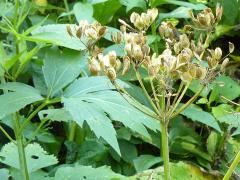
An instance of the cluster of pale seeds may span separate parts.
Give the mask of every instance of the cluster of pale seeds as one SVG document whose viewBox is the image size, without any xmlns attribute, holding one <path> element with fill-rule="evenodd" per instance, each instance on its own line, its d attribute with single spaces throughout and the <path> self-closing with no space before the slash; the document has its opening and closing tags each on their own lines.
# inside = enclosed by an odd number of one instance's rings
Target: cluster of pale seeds
<svg viewBox="0 0 240 180">
<path fill-rule="evenodd" d="M 122 75 L 127 74 L 131 67 L 137 70 L 140 66 L 146 68 L 151 78 L 157 82 L 163 88 L 171 87 L 173 82 L 178 79 L 188 83 L 195 79 L 199 79 L 202 83 L 207 84 L 217 75 L 220 70 L 223 70 L 228 62 L 227 58 L 222 58 L 222 50 L 218 47 L 214 49 L 206 49 L 205 44 L 203 41 L 203 35 L 201 35 L 198 41 L 195 40 L 193 35 L 195 28 L 205 29 L 205 32 L 211 32 L 220 20 L 222 15 L 222 7 L 217 6 L 215 16 L 210 8 L 204 10 L 195 17 L 192 12 L 190 12 L 194 26 L 186 25 L 180 32 L 171 22 L 162 22 L 159 28 L 159 33 L 162 39 L 164 39 L 166 43 L 166 49 L 159 55 L 152 53 L 148 44 L 147 41 L 146 31 L 155 20 L 158 14 L 158 10 L 156 8 L 150 9 L 145 13 L 140 14 L 133 12 L 130 17 L 130 20 L 134 27 L 134 28 L 122 20 L 118 20 L 122 25 L 119 32 L 112 34 L 112 41 L 118 44 L 123 43 L 125 55 L 118 58 L 115 51 L 111 51 L 106 54 L 103 54 L 103 49 L 98 48 L 95 44 L 98 40 L 102 38 L 106 32 L 106 27 L 102 26 L 97 22 L 90 24 L 86 21 L 80 21 L 79 25 L 76 31 L 76 36 L 80 38 L 85 35 L 88 39 L 88 47 L 90 52 L 89 67 L 90 72 L 94 75 L 99 75 L 103 73 L 108 76 L 111 81 L 115 80 L 120 71 Z M 230 54 L 233 50 L 234 46 L 230 42 Z M 69 27 L 68 32 L 72 37 L 73 35 Z"/>
</svg>

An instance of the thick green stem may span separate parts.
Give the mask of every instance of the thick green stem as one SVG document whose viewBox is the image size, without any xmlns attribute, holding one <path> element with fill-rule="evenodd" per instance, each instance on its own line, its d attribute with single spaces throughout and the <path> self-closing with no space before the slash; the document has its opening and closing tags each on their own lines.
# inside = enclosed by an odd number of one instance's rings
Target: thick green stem
<svg viewBox="0 0 240 180">
<path fill-rule="evenodd" d="M 223 180 L 229 180 L 234 170 L 240 162 L 240 151 L 239 151 L 236 156 L 231 165 L 224 177 Z"/>
<path fill-rule="evenodd" d="M 165 180 L 169 180 L 171 179 L 170 175 L 170 171 L 169 154 L 168 137 L 168 125 L 164 118 L 163 120 L 161 120 L 165 122 L 161 122 L 161 131 L 162 129 L 161 135 L 162 139 L 161 144 L 162 150 L 162 154 L 164 165 L 164 178 Z"/>
<path fill-rule="evenodd" d="M 76 129 L 77 127 L 77 125 L 75 121 L 73 121 L 70 123 L 69 134 L 68 140 L 70 141 L 74 141 Z"/>
<path fill-rule="evenodd" d="M 19 158 L 20 170 L 22 175 L 22 179 L 25 180 L 29 180 L 29 176 L 27 166 L 26 158 L 25 154 L 23 137 L 22 133 L 20 133 L 18 132 L 20 127 L 20 124 L 19 119 L 17 114 L 15 114 L 15 118 L 14 116 L 15 122 L 14 130 L 15 134 L 17 143 L 18 153 Z"/>
</svg>

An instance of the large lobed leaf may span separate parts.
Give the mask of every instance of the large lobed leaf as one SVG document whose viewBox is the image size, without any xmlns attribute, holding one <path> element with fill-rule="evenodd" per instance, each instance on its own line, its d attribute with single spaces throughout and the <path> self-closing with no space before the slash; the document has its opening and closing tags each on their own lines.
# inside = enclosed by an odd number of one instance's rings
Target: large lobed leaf
<svg viewBox="0 0 240 180">
<path fill-rule="evenodd" d="M 22 83 L 14 82 L 8 82 L 10 83 L 0 84 L 0 89 L 2 89 L 5 91 L 11 91 L 0 96 L 0 105 L 1 103 L 0 110 L 0 118 L 2 118 L 5 116 L 18 111 L 23 108 L 27 105 L 32 103 L 43 99 L 44 98 L 40 95 L 39 91 L 32 87 L 28 85 Z"/>
<path fill-rule="evenodd" d="M 86 56 L 82 53 L 75 51 L 69 50 L 65 50 L 61 52 L 56 49 L 50 49 L 46 52 L 46 56 L 44 61 L 44 65 L 42 69 L 45 80 L 48 90 L 48 95 L 54 96 L 54 95 L 71 82 L 77 77 L 78 77 L 82 69 L 85 65 L 86 61 Z"/>
<path fill-rule="evenodd" d="M 104 139 L 120 154 L 120 152 L 117 141 L 116 137 L 116 133 L 112 125 L 111 120 L 115 120 L 120 122 L 134 131 L 149 139 L 150 137 L 146 127 L 156 131 L 160 126 L 156 120 L 144 114 L 134 107 L 120 94 L 106 77 L 92 77 L 88 78 L 81 78 L 77 80 L 68 87 L 65 91 L 62 100 L 64 104 L 64 108 L 69 111 L 75 121 L 81 126 L 85 120 L 90 127 L 98 137 L 102 137 Z M 148 109 L 148 111 L 152 111 Z"/>
<path fill-rule="evenodd" d="M 55 156 L 51 155 L 48 155 L 46 151 L 44 151 L 40 145 L 36 143 L 32 143 L 34 144 L 29 144 L 25 147 L 26 159 L 27 164 L 29 173 L 33 172 L 45 167 L 53 165 L 58 163 L 58 161 Z M 18 149 L 16 145 L 12 143 L 7 143 L 2 149 L 0 153 L 0 162 L 14 168 L 19 169 L 20 169 L 18 151 Z"/>
</svg>

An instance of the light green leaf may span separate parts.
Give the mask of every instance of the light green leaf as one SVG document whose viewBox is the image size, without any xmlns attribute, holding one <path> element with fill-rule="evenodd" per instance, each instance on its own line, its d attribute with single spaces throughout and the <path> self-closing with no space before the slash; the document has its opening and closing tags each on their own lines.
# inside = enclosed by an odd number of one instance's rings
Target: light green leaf
<svg viewBox="0 0 240 180">
<path fill-rule="evenodd" d="M 140 155 L 140 156 L 133 160 L 133 163 L 135 168 L 137 172 L 141 172 L 148 169 L 157 164 L 163 161 L 162 158 L 153 156 L 151 155 Z"/>
<path fill-rule="evenodd" d="M 9 82 L 11 83 L 1 84 L 0 85 L 0 89 L 6 90 L 10 90 L 12 92 L 9 92 L 0 96 L 0 105 L 1 103 L 0 110 L 0 118 L 2 118 L 5 116 L 18 111 L 19 110 L 25 107 L 25 106 L 34 102 L 42 100 L 43 98 L 37 90 L 30 86 L 21 83 L 13 82 Z"/>
<path fill-rule="evenodd" d="M 219 117 L 227 115 L 231 113 L 232 111 L 233 113 L 233 109 L 231 105 L 225 104 L 221 104 L 215 107 L 212 107 L 212 114 L 213 114 L 215 118 L 219 118 Z"/>
<path fill-rule="evenodd" d="M 105 180 L 109 179 L 120 180 L 125 180 L 129 178 L 123 176 L 119 174 L 114 173 L 111 169 L 105 166 L 100 167 L 96 168 L 93 168 L 89 166 L 83 166 L 77 165 L 79 166 L 71 167 L 60 167 L 56 172 L 55 176 L 55 180 L 65 179 L 68 180 L 79 180 L 83 179 L 92 180 Z"/>
<path fill-rule="evenodd" d="M 99 22 L 103 25 L 104 25 L 110 22 L 112 19 L 114 15 L 118 10 L 121 6 L 120 2 L 118 1 L 120 0 L 108 0 L 108 1 L 94 5 L 94 16 L 98 22 Z M 103 9 L 107 9 L 107 11 L 103 11 Z"/>
<path fill-rule="evenodd" d="M 218 121 L 222 123 L 225 123 L 232 126 L 236 127 L 240 127 L 240 113 L 238 112 L 234 112 L 236 113 L 230 113 L 228 114 L 217 118 Z"/>
<path fill-rule="evenodd" d="M 81 70 L 86 62 L 86 57 L 83 53 L 66 49 L 62 52 L 56 49 L 49 49 L 46 54 L 43 68 L 42 68 L 46 84 L 48 88 L 48 95 L 54 96 L 57 93 L 63 88 L 71 82 L 77 77 L 78 77 L 81 71 Z"/>
<path fill-rule="evenodd" d="M 124 49 L 124 45 L 122 44 L 116 44 L 112 45 L 104 49 L 103 53 L 106 54 L 111 51 L 115 51 L 118 57 L 119 56 L 124 56 L 125 54 Z"/>
<path fill-rule="evenodd" d="M 195 106 L 192 105 L 190 106 L 181 113 L 183 115 L 193 120 L 194 121 L 196 121 L 204 124 L 211 127 L 220 132 L 221 132 L 221 130 L 217 122 L 213 116 L 209 113 L 201 110 L 201 109 L 195 107 Z"/>
<path fill-rule="evenodd" d="M 36 29 L 32 32 L 32 36 L 27 37 L 27 39 L 36 42 L 42 42 L 49 43 L 65 47 L 76 50 L 84 50 L 87 48 L 86 47 L 78 38 L 74 37 L 72 37 L 68 34 L 66 29 L 68 24 L 53 24 L 49 25 L 45 25 L 40 27 Z M 74 34 L 76 27 L 76 25 L 70 25 L 71 28 Z"/>
<path fill-rule="evenodd" d="M 150 137 L 145 127 L 147 127 L 155 131 L 159 129 L 159 125 L 157 121 L 153 119 L 142 113 L 127 102 L 117 91 L 113 91 L 115 88 L 111 83 L 106 77 L 91 77 L 89 78 L 81 78 L 76 81 L 67 88 L 64 93 L 62 100 L 64 104 L 64 108 L 73 116 L 75 121 L 81 126 L 85 120 L 93 131 L 99 137 L 103 137 L 118 153 L 119 150 L 116 139 L 116 133 L 113 127 L 109 118 L 113 120 L 119 121 L 132 130 L 146 137 L 150 138 Z M 108 131 L 104 130 L 108 127 Z M 105 116 L 107 112 L 108 116 Z"/>
<path fill-rule="evenodd" d="M 126 10 L 127 12 L 136 7 L 139 8 L 143 9 L 144 11 L 146 8 L 146 1 L 142 0 L 120 0 L 120 3 L 125 6 L 126 6 Z"/>
<path fill-rule="evenodd" d="M 73 9 L 74 14 L 77 20 L 77 22 L 80 22 L 80 20 L 86 20 L 90 23 L 94 21 L 93 14 L 93 8 L 91 4 L 89 3 L 85 3 L 77 2 L 79 3 L 75 3 Z"/>
<path fill-rule="evenodd" d="M 202 4 L 198 3 L 200 4 L 195 4 L 188 2 L 176 0 L 153 0 L 153 2 L 152 6 L 156 6 L 155 7 L 159 5 L 166 4 L 172 4 L 176 5 L 190 8 L 196 10 L 202 10 L 204 9 L 208 7 L 206 6 L 205 5 L 201 3 Z"/>
<path fill-rule="evenodd" d="M 89 0 L 86 2 L 93 4 L 103 3 L 109 0 Z"/>
<path fill-rule="evenodd" d="M 210 95 L 209 100 L 210 103 L 214 101 L 219 101 L 222 95 L 223 96 L 227 98 L 227 99 L 232 100 L 240 96 L 240 85 L 229 77 L 227 76 L 219 76 L 214 82 L 213 90 L 212 91 Z"/>
<path fill-rule="evenodd" d="M 39 118 L 42 119 L 49 119 L 53 121 L 61 121 L 68 122 L 72 120 L 73 119 L 71 115 L 64 109 L 50 109 L 46 110 L 43 110 L 38 113 L 39 114 Z"/>
<path fill-rule="evenodd" d="M 32 143 L 34 144 L 29 144 L 25 147 L 27 166 L 28 164 L 28 172 L 30 173 L 38 170 L 42 168 L 50 166 L 55 164 L 59 162 L 58 161 L 55 156 L 51 155 L 48 155 L 46 151 L 44 151 L 40 145 L 36 143 Z M 12 143 L 7 143 L 9 144 L 4 145 L 0 153 L 0 157 L 1 157 L 0 161 L 4 164 L 9 165 L 7 166 L 13 167 L 17 169 L 20 169 L 18 153 L 18 149 L 16 145 Z"/>
<path fill-rule="evenodd" d="M 0 174 L 1 180 L 8 180 L 9 178 L 9 170 L 5 168 L 1 168 L 0 170 Z"/>
<path fill-rule="evenodd" d="M 207 140 L 207 149 L 208 151 L 211 156 L 215 156 L 214 155 L 218 147 L 218 145 L 220 138 L 220 134 L 216 133 L 218 132 L 212 131 L 211 132 Z"/>
</svg>

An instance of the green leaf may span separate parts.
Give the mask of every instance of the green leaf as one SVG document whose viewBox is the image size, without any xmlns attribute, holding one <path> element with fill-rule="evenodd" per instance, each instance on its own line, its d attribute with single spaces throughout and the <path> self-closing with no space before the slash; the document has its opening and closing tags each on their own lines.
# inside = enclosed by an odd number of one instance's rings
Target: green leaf
<svg viewBox="0 0 240 180">
<path fill-rule="evenodd" d="M 119 9 L 121 7 L 121 3 L 120 5 L 119 0 L 108 0 L 108 1 L 94 5 L 94 16 L 98 22 L 99 22 L 103 25 L 104 25 L 110 22 L 112 19 L 114 15 Z M 107 11 L 103 11 L 103 9 L 107 9 Z"/>
<path fill-rule="evenodd" d="M 122 157 L 123 160 L 129 163 L 132 163 L 135 158 L 137 158 L 137 149 L 134 144 L 133 144 L 128 141 L 124 140 L 120 139 L 122 140 L 119 140 L 119 144 Z"/>
<path fill-rule="evenodd" d="M 190 106 L 181 113 L 183 115 L 193 120 L 194 121 L 196 121 L 204 124 L 211 127 L 220 132 L 221 132 L 221 130 L 216 120 L 215 119 L 210 113 L 203 111 L 195 106 L 192 105 Z"/>
<path fill-rule="evenodd" d="M 0 170 L 0 174 L 1 180 L 8 180 L 9 178 L 9 170 L 5 168 L 1 168 Z"/>
<path fill-rule="evenodd" d="M 93 168 L 89 166 L 85 166 L 75 165 L 77 166 L 69 167 L 61 167 L 56 171 L 55 178 L 57 180 L 57 179 L 76 180 L 86 179 L 89 180 L 105 180 L 109 179 L 116 180 L 124 180 L 129 178 L 123 176 L 119 174 L 114 173 L 111 169 L 105 166 L 100 167 L 96 168 Z"/>
<path fill-rule="evenodd" d="M 94 4 L 103 3 L 109 0 L 87 0 L 88 3 Z"/>
<path fill-rule="evenodd" d="M 49 43 L 65 47 L 76 50 L 84 50 L 87 48 L 86 47 L 79 39 L 75 37 L 71 37 L 67 32 L 67 25 L 69 25 L 70 24 L 52 24 L 50 25 L 45 25 L 40 27 L 36 29 L 32 32 L 32 36 L 28 36 L 27 39 L 36 42 L 42 42 Z M 74 34 L 76 27 L 76 25 L 70 25 L 70 26 Z"/>
<path fill-rule="evenodd" d="M 126 10 L 127 12 L 131 10 L 132 9 L 137 7 L 138 8 L 142 8 L 140 9 L 146 10 L 146 1 L 142 0 L 120 0 L 120 3 L 125 6 L 126 6 Z"/>
<path fill-rule="evenodd" d="M 58 161 L 55 156 L 51 155 L 48 155 L 46 151 L 44 151 L 40 145 L 36 143 L 32 143 L 34 144 L 29 144 L 25 147 L 27 166 L 28 164 L 28 172 L 30 173 L 38 170 L 42 168 L 50 166 L 55 164 L 59 162 Z M 18 153 L 18 149 L 16 145 L 12 143 L 7 143 L 9 144 L 4 145 L 0 153 L 0 157 L 1 157 L 0 161 L 4 164 L 9 165 L 7 166 L 13 167 L 17 169 L 20 169 Z"/>
<path fill-rule="evenodd" d="M 125 55 L 124 48 L 124 44 L 116 44 L 112 45 L 104 49 L 103 53 L 106 54 L 111 51 L 115 51 L 117 56 L 124 56 Z"/>
<path fill-rule="evenodd" d="M 219 76 L 214 82 L 213 90 L 212 91 L 210 95 L 209 100 L 210 103 L 214 101 L 219 101 L 222 95 L 223 96 L 227 98 L 227 99 L 232 100 L 240 96 L 240 85 L 229 77 L 227 76 Z"/>
<path fill-rule="evenodd" d="M 189 87 L 189 89 L 195 93 L 197 93 L 199 90 L 200 89 L 202 88 L 202 85 L 199 80 L 193 80 Z M 208 95 L 211 89 L 209 87 L 205 87 L 203 91 L 201 92 L 200 96 L 205 97 L 205 99 Z"/>
<path fill-rule="evenodd" d="M 77 22 L 80 22 L 80 20 L 86 20 L 90 23 L 94 21 L 93 14 L 93 8 L 91 4 L 89 3 L 85 3 L 77 2 L 79 3 L 75 3 L 73 9 L 74 14 L 77 20 Z"/>
<path fill-rule="evenodd" d="M 191 9 L 192 8 L 184 7 L 179 7 L 174 10 L 168 13 L 159 13 L 159 14 L 157 21 L 158 26 L 162 20 L 166 18 L 190 18 L 189 13 L 189 12 Z"/>
<path fill-rule="evenodd" d="M 97 137 L 103 137 L 118 153 L 119 150 L 116 138 L 116 133 L 111 123 L 110 119 L 118 121 L 122 123 L 129 128 L 134 131 L 146 137 L 150 138 L 146 128 L 147 127 L 155 131 L 160 128 L 158 127 L 160 126 L 156 120 L 149 117 L 142 113 L 127 102 L 123 97 L 123 96 L 116 91 L 113 91 L 115 88 L 109 80 L 105 77 L 92 77 L 88 78 L 81 78 L 76 81 L 67 88 L 64 93 L 62 100 L 64 104 L 64 108 L 73 116 L 75 121 L 81 126 L 85 120 L 92 130 L 93 130 Z"/>
<path fill-rule="evenodd" d="M 223 1 L 222 4 L 224 11 L 223 10 L 222 20 L 223 24 L 230 25 L 235 25 L 237 22 L 239 18 L 239 6 L 240 8 L 238 1 L 239 0 L 232 0 L 230 1 Z"/>
<path fill-rule="evenodd" d="M 217 132 L 213 131 L 212 130 L 207 140 L 207 149 L 208 151 L 211 156 L 215 156 L 214 155 L 218 147 L 219 142 L 220 138 L 220 136 Z"/>
<path fill-rule="evenodd" d="M 82 165 L 97 165 L 97 163 L 98 163 L 105 160 L 108 153 L 108 149 L 101 143 L 97 141 L 95 139 L 93 140 L 85 140 L 80 146 L 78 153 L 78 162 Z"/>
<path fill-rule="evenodd" d="M 164 4 L 172 4 L 181 6 L 190 8 L 196 10 L 202 10 L 208 7 L 206 6 L 205 5 L 201 3 L 202 4 L 198 3 L 200 4 L 194 4 L 189 2 L 174 0 L 153 0 L 152 4 L 153 2 L 152 6 L 156 7 L 156 6 Z"/>
<path fill-rule="evenodd" d="M 5 116 L 18 111 L 23 108 L 27 105 L 32 103 L 38 101 L 42 100 L 43 98 L 38 91 L 34 88 L 25 84 L 14 82 L 9 82 L 11 83 L 1 84 L 0 85 L 0 89 L 6 90 L 10 90 L 12 92 L 9 92 L 0 96 L 0 104 L 2 104 L 0 107 L 0 117 L 2 118 Z"/>
<path fill-rule="evenodd" d="M 219 106 L 213 107 L 212 108 L 212 114 L 213 114 L 215 118 L 220 118 L 218 117 L 224 116 L 232 112 L 233 110 L 232 106 L 227 104 L 220 104 Z"/>
<path fill-rule="evenodd" d="M 234 112 L 236 113 L 230 113 L 226 115 L 219 117 L 216 119 L 221 123 L 225 123 L 232 126 L 236 127 L 240 127 L 240 113 L 238 112 Z"/>
<path fill-rule="evenodd" d="M 43 110 L 38 113 L 40 119 L 49 119 L 53 121 L 59 121 L 68 122 L 72 120 L 73 119 L 71 115 L 64 109 L 50 109 L 46 110 Z"/>
<path fill-rule="evenodd" d="M 140 156 L 133 160 L 134 166 L 137 172 L 141 172 L 148 169 L 157 164 L 163 161 L 162 158 L 153 156 L 151 155 L 140 155 Z"/>
<path fill-rule="evenodd" d="M 48 88 L 48 95 L 54 96 L 57 93 L 63 88 L 71 82 L 77 77 L 78 77 L 81 71 L 81 70 L 86 62 L 86 57 L 83 53 L 66 49 L 62 52 L 56 49 L 49 49 L 46 54 L 43 68 L 42 68 L 46 84 Z"/>
</svg>

